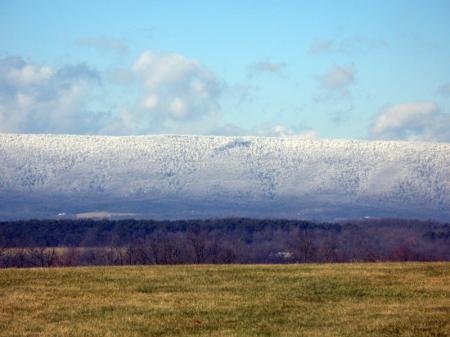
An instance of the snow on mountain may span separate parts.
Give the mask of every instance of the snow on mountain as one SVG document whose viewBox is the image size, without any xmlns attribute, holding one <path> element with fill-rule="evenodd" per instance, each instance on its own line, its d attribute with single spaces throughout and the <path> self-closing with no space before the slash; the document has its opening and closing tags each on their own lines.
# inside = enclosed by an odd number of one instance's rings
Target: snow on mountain
<svg viewBox="0 0 450 337">
<path fill-rule="evenodd" d="M 29 217 L 52 217 L 62 212 L 71 214 L 93 211 L 107 211 L 117 213 L 139 213 L 142 217 L 169 218 L 228 216 L 257 216 L 311 218 L 331 220 L 338 217 L 393 216 L 450 219 L 450 143 L 391 142 L 343 140 L 239 137 L 179 136 L 131 136 L 127 137 L 0 134 L 0 218 Z"/>
</svg>

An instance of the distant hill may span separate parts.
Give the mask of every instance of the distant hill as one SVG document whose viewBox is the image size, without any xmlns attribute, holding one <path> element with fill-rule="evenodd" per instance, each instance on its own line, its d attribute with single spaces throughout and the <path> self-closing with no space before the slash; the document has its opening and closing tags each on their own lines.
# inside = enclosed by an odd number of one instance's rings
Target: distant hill
<svg viewBox="0 0 450 337">
<path fill-rule="evenodd" d="M 23 218 L 65 217 L 91 212 L 106 212 L 111 215 L 132 214 L 136 217 L 162 219 L 223 217 L 228 216 L 278 217 L 324 220 L 331 221 L 337 218 L 397 217 L 450 220 L 450 143 L 391 142 L 317 139 L 312 140 L 276 138 L 188 136 L 131 136 L 127 137 L 0 134 L 0 220 Z"/>
</svg>

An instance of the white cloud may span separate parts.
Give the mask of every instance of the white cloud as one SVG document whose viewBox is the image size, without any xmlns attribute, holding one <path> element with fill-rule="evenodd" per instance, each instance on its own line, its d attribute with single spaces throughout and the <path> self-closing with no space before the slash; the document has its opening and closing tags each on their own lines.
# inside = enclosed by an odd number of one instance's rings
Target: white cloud
<svg viewBox="0 0 450 337">
<path fill-rule="evenodd" d="M 68 65 L 58 69 L 47 67 L 32 63 L 27 63 L 19 57 L 11 57 L 0 60 L 0 132 L 31 133 L 94 133 L 99 127 L 99 123 L 102 116 L 94 114 L 88 112 L 85 104 L 91 84 L 97 85 L 101 82 L 98 72 L 89 68 L 86 64 Z"/>
<path fill-rule="evenodd" d="M 141 108 L 146 109 L 154 109 L 158 106 L 159 100 L 158 96 L 156 95 L 149 95 L 148 97 L 142 100 L 140 104 Z"/>
<path fill-rule="evenodd" d="M 188 109 L 187 102 L 183 99 L 182 99 L 178 97 L 171 102 L 170 102 L 168 111 L 171 116 L 175 119 L 184 119 L 187 117 L 188 113 Z"/>
<path fill-rule="evenodd" d="M 227 91 L 227 86 L 218 79 L 213 72 L 206 67 L 197 59 L 190 59 L 178 54 L 166 54 L 162 55 L 152 51 L 145 51 L 138 57 L 129 69 L 107 71 L 111 80 L 107 83 L 110 87 L 104 89 L 100 73 L 90 68 L 85 64 L 69 65 L 59 68 L 48 67 L 24 61 L 20 56 L 0 60 L 0 132 L 35 133 L 62 133 L 124 135 L 129 134 L 186 133 L 207 134 L 210 130 L 216 127 L 221 109 L 219 100 L 223 93 Z M 91 112 L 95 106 L 95 110 L 104 109 L 102 100 L 106 91 L 118 92 L 129 92 L 128 100 L 121 101 L 121 97 L 114 97 L 107 103 L 113 111 Z M 112 72 L 120 72 L 122 80 L 113 79 Z"/>
<path fill-rule="evenodd" d="M 200 60 L 173 53 L 163 54 L 153 51 L 144 51 L 128 69 L 108 70 L 101 74 L 84 63 L 68 65 L 58 68 L 26 62 L 21 57 L 13 57 L 0 60 L 0 132 L 25 133 L 92 134 L 119 135 L 148 134 L 193 134 L 250 135 L 281 137 L 318 137 L 317 133 L 302 126 L 289 128 L 282 125 L 264 124 L 247 130 L 231 124 L 220 127 L 220 119 L 223 113 L 221 105 L 224 99 L 228 102 L 227 110 L 233 110 L 244 101 L 251 101 L 248 88 L 237 86 L 229 86 L 218 78 L 210 69 L 202 64 Z M 270 63 L 265 71 L 275 71 L 282 64 L 274 65 Z M 114 79 L 113 72 L 120 75 L 120 80 Z M 105 100 L 110 108 L 104 111 Z M 105 74 L 110 76 L 111 81 L 105 80 Z M 110 93 L 110 97 L 103 97 Z"/>
<path fill-rule="evenodd" d="M 99 49 L 103 53 L 112 52 L 122 57 L 126 56 L 129 52 L 129 47 L 123 42 L 112 37 L 101 36 L 100 38 L 87 37 L 82 39 L 75 40 L 75 45 L 79 47 L 94 47 Z"/>
<path fill-rule="evenodd" d="M 40 67 L 31 63 L 20 68 L 11 68 L 6 75 L 7 79 L 19 86 L 24 86 L 39 83 L 41 83 L 50 79 L 54 72 L 50 67 Z"/>
<path fill-rule="evenodd" d="M 442 113 L 442 114 L 437 115 L 425 129 L 423 133 L 413 136 L 409 138 L 410 141 L 414 141 L 437 142 L 450 142 L 450 114 L 446 114 Z"/>
<path fill-rule="evenodd" d="M 188 59 L 182 55 L 174 53 L 163 54 L 152 50 L 141 53 L 134 61 L 130 68 L 125 70 L 115 70 L 116 74 L 120 73 L 120 78 L 127 79 L 122 81 L 115 78 L 112 83 L 122 85 L 127 91 L 131 87 L 135 88 L 136 100 L 125 107 L 99 132 L 103 134 L 114 135 L 135 134 L 208 134 L 211 130 L 216 128 L 221 109 L 220 100 L 228 87 L 208 68 L 195 58 Z"/>
<path fill-rule="evenodd" d="M 387 140 L 417 140 L 431 131 L 436 129 L 437 125 L 436 123 L 440 115 L 440 110 L 436 103 L 416 102 L 418 103 L 406 103 L 384 108 L 380 110 L 372 126 L 370 131 L 372 138 Z"/>
<path fill-rule="evenodd" d="M 131 68 L 131 73 L 139 79 L 143 87 L 145 94 L 138 105 L 141 110 L 139 118 L 150 118 L 159 125 L 163 125 L 168 120 L 184 122 L 215 116 L 220 110 L 219 99 L 225 87 L 210 69 L 206 67 L 197 59 L 188 59 L 181 55 L 172 53 L 161 55 L 153 51 L 145 51 L 134 62 Z"/>
</svg>

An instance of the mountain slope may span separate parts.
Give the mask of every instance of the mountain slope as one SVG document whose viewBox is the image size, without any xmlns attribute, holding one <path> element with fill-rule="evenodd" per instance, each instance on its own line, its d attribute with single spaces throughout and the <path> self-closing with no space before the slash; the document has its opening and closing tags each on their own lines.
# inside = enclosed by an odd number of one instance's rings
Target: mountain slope
<svg viewBox="0 0 450 337">
<path fill-rule="evenodd" d="M 228 216 L 236 215 L 330 219 L 339 217 L 394 216 L 449 219 L 450 199 L 450 143 L 377 142 L 368 141 L 287 139 L 277 138 L 182 136 L 136 136 L 124 137 L 0 134 L 0 218 L 27 217 L 52 217 L 61 212 L 74 214 L 91 211 L 106 211 L 118 213 L 138 213 L 144 217 L 166 218 Z"/>
</svg>

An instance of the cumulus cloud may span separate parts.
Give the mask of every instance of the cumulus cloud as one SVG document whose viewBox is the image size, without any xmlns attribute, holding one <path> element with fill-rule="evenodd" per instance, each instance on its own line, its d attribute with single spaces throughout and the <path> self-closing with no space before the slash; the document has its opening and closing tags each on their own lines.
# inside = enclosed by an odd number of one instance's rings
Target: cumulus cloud
<svg viewBox="0 0 450 337">
<path fill-rule="evenodd" d="M 268 72 L 279 72 L 281 68 L 285 67 L 288 65 L 284 62 L 276 63 L 271 63 L 269 59 L 265 60 L 267 61 L 253 63 L 247 66 L 248 69 L 257 73 Z"/>
<path fill-rule="evenodd" d="M 217 125 L 218 116 L 221 111 L 220 98 L 227 87 L 214 73 L 197 59 L 190 59 L 178 54 L 162 54 L 152 51 L 147 51 L 138 56 L 130 68 L 106 72 L 108 89 L 104 87 L 101 74 L 84 63 L 76 64 L 69 64 L 59 68 L 49 67 L 25 61 L 19 57 L 12 57 L 0 60 L 0 132 L 35 133 L 66 133 L 119 135 L 165 133 L 188 133 L 205 134 Z M 119 94 L 107 103 L 113 111 L 92 112 L 92 107 L 104 106 L 102 100 L 108 90 Z M 127 99 L 121 101 L 120 92 L 129 92 Z"/>
<path fill-rule="evenodd" d="M 101 83 L 99 73 L 85 64 L 67 65 L 59 69 L 26 62 L 21 57 L 8 57 L 0 61 L 0 132 L 31 133 L 88 133 L 95 132 L 99 127 L 100 120 L 104 117 L 87 111 L 85 101 L 91 84 L 97 85 Z"/>
<path fill-rule="evenodd" d="M 427 125 L 423 133 L 418 134 L 410 137 L 408 140 L 413 141 L 436 142 L 450 142 L 450 114 L 441 113 L 434 118 L 429 125 Z"/>
<path fill-rule="evenodd" d="M 220 111 L 219 99 L 223 90 L 223 85 L 211 70 L 204 66 L 199 60 L 194 58 L 190 59 L 178 54 L 172 53 L 161 55 L 153 51 L 145 51 L 134 62 L 131 68 L 131 72 L 138 77 L 145 91 L 145 95 L 140 101 L 137 108 L 144 114 L 162 123 L 171 121 L 180 121 L 184 122 L 201 119 L 206 116 L 213 116 Z"/>
<path fill-rule="evenodd" d="M 237 86 L 229 86 L 198 60 L 173 53 L 163 54 L 153 51 L 144 51 L 128 69 L 111 70 L 101 73 L 89 67 L 86 63 L 68 64 L 62 67 L 50 67 L 23 60 L 19 57 L 11 57 L 0 60 L 0 132 L 15 133 L 103 134 L 108 135 L 161 134 L 204 134 L 234 136 L 239 135 L 247 135 L 281 137 L 318 137 L 317 133 L 302 126 L 288 128 L 282 125 L 265 124 L 247 129 L 231 124 L 219 127 L 221 118 L 223 114 L 222 107 L 224 96 L 233 111 L 233 100 L 237 100 L 237 105 L 250 100 L 248 88 Z M 276 71 L 277 66 L 271 65 L 266 71 Z M 119 78 L 114 78 L 113 73 L 120 74 Z M 107 101 L 108 109 L 103 101 Z M 119 96 L 125 92 L 124 97 Z M 104 98 L 110 93 L 110 97 Z"/>
<path fill-rule="evenodd" d="M 415 102 L 417 103 L 406 103 L 384 108 L 379 111 L 373 124 L 370 131 L 372 138 L 384 140 L 411 140 L 434 141 L 449 141 L 450 132 L 446 131 L 450 125 L 448 115 L 442 114 L 436 103 Z"/>
<path fill-rule="evenodd" d="M 220 100 L 228 87 L 209 68 L 205 66 L 197 58 L 187 58 L 182 55 L 174 53 L 168 53 L 164 54 L 153 50 L 147 50 L 137 57 L 129 69 L 115 70 L 111 77 L 114 84 L 122 85 L 124 89 L 135 88 L 136 101 L 129 104 L 115 115 L 111 122 L 100 131 L 101 134 L 117 135 L 132 134 L 205 134 L 216 127 L 221 110 Z"/>
<path fill-rule="evenodd" d="M 101 36 L 100 38 L 88 37 L 80 39 L 75 40 L 75 45 L 79 47 L 94 47 L 99 49 L 103 53 L 112 52 L 122 57 L 129 54 L 129 47 L 123 42 L 112 37 Z"/>
</svg>

